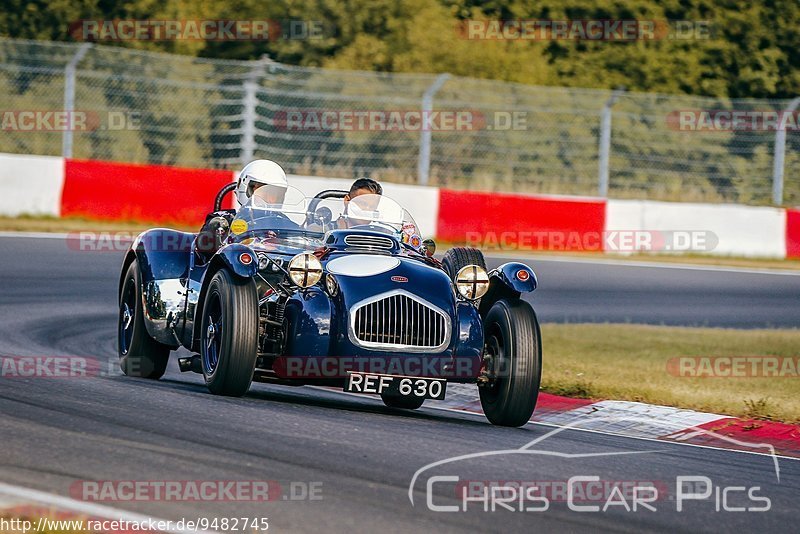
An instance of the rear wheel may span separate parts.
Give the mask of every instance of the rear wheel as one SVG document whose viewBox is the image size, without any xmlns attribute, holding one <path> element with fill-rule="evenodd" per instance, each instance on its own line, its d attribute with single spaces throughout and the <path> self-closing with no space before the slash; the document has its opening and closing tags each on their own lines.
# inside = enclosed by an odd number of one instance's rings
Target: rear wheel
<svg viewBox="0 0 800 534">
<path fill-rule="evenodd" d="M 528 423 L 536 405 L 541 377 L 541 338 L 539 325 L 534 311 L 527 302 L 517 299 L 502 299 L 493 305 L 484 321 L 486 370 L 489 380 L 479 387 L 481 405 L 488 420 L 495 425 L 518 427 Z"/>
<path fill-rule="evenodd" d="M 481 267 L 485 270 L 486 266 L 485 259 L 482 252 L 478 249 L 466 247 L 455 247 L 448 250 L 445 254 L 442 261 L 443 266 L 450 278 L 454 280 L 459 270 L 468 265 L 477 265 Z"/>
<path fill-rule="evenodd" d="M 120 359 L 120 367 L 125 375 L 129 376 L 153 379 L 159 379 L 165 372 L 171 348 L 158 342 L 149 335 L 144 324 L 143 301 L 141 294 L 141 276 L 135 259 L 126 272 L 120 296 L 120 302 L 118 320 L 118 352 Z"/>
<path fill-rule="evenodd" d="M 234 276 L 225 269 L 221 269 L 213 277 L 209 284 L 202 313 L 200 346 L 202 370 L 208 389 L 214 394 L 230 396 L 242 396 L 246 394 L 252 381 L 257 355 L 258 325 L 258 304 L 256 291 L 252 279 L 244 280 Z"/>
<path fill-rule="evenodd" d="M 420 408 L 426 399 L 414 396 L 393 396 L 382 394 L 381 397 L 384 403 L 387 407 L 405 409 L 411 409 L 411 410 Z"/>
</svg>

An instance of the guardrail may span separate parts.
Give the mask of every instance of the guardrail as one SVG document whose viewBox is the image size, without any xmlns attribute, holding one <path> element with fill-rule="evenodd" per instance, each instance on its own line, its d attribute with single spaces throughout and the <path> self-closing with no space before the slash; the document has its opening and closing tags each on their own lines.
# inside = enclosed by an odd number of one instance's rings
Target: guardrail
<svg viewBox="0 0 800 534">
<path fill-rule="evenodd" d="M 488 250 L 515 252 L 532 250 L 627 253 L 680 253 L 778 258 L 800 258 L 800 210 L 754 206 L 626 200 L 506 193 L 468 192 L 436 187 L 387 183 L 384 192 L 412 211 L 422 237 L 435 237 L 449 243 L 462 243 Z M 71 159 L 58 157 L 0 154 L 0 215 L 30 214 L 79 217 L 110 221 L 138 220 L 161 224 L 179 223 L 199 227 L 209 210 L 216 191 L 235 179 L 235 172 Z M 350 179 L 289 175 L 290 183 L 309 196 L 329 188 L 348 189 Z"/>
</svg>

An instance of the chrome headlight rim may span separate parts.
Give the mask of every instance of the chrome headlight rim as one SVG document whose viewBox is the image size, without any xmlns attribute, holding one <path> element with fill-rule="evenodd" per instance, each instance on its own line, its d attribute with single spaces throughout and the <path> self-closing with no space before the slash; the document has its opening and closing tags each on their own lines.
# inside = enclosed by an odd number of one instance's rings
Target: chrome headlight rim
<svg viewBox="0 0 800 534">
<path fill-rule="evenodd" d="M 256 253 L 258 260 L 259 271 L 266 270 L 270 265 L 270 260 L 267 254 L 263 252 L 258 252 Z"/>
<path fill-rule="evenodd" d="M 487 272 L 482 266 L 471 264 L 463 267 L 456 273 L 454 284 L 459 295 L 468 300 L 472 301 L 477 300 L 484 296 L 488 292 L 489 286 L 489 277 Z"/>
<path fill-rule="evenodd" d="M 280 272 L 286 263 L 282 258 L 273 256 L 266 252 L 262 251 L 257 251 L 256 253 L 258 260 L 259 271 L 268 271 L 272 273 Z"/>
<path fill-rule="evenodd" d="M 323 273 L 322 265 L 319 259 L 311 252 L 306 252 L 295 255 L 290 261 L 287 270 L 292 283 L 302 288 L 309 288 L 316 284 L 321 280 Z"/>
</svg>

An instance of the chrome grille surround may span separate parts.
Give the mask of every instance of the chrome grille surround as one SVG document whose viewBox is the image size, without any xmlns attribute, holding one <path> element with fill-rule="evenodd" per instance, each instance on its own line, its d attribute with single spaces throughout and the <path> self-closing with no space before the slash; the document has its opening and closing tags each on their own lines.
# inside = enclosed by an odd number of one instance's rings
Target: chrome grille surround
<svg viewBox="0 0 800 534">
<path fill-rule="evenodd" d="M 353 344 L 360 347 L 376 350 L 388 350 L 421 353 L 437 353 L 445 351 L 450 344 L 452 327 L 451 320 L 447 313 L 418 296 L 404 290 L 393 290 L 361 301 L 351 307 L 348 322 L 348 337 Z"/>
<path fill-rule="evenodd" d="M 373 250 L 390 250 L 394 248 L 395 244 L 391 238 L 371 235 L 365 235 L 351 234 L 345 236 L 344 239 L 345 244 L 349 247 Z"/>
</svg>

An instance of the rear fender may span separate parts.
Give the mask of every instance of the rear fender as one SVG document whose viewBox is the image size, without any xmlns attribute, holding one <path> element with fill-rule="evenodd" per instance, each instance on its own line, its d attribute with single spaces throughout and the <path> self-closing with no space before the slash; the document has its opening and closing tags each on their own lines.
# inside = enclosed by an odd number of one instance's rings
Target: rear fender
<svg viewBox="0 0 800 534">
<path fill-rule="evenodd" d="M 124 259 L 119 281 L 119 293 L 121 291 L 128 268 L 136 260 L 140 276 L 145 328 L 150 336 L 161 343 L 177 349 L 183 321 L 185 300 L 185 282 L 188 276 L 192 245 L 194 234 L 169 229 L 157 228 L 141 233 L 132 243 Z"/>
</svg>

